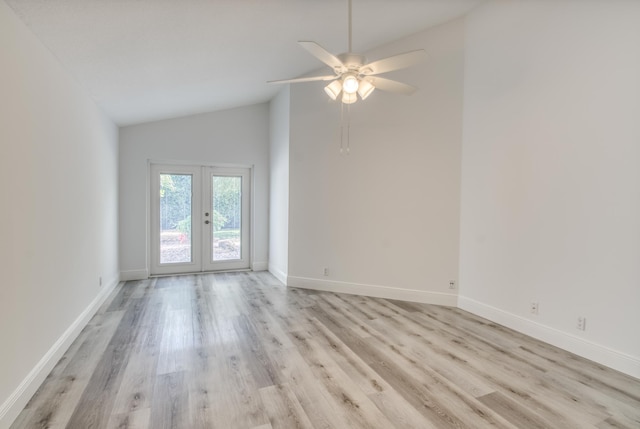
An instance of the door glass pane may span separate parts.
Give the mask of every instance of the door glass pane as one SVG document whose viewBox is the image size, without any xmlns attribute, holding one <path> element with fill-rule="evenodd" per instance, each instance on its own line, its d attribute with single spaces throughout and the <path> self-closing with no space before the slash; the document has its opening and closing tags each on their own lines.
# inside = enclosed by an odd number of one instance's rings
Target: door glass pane
<svg viewBox="0 0 640 429">
<path fill-rule="evenodd" d="M 212 199 L 213 205 L 212 209 L 213 243 L 212 242 L 213 249 L 212 253 L 214 261 L 235 260 L 241 259 L 241 241 L 242 181 L 242 177 L 222 176 L 212 176 Z"/>
<path fill-rule="evenodd" d="M 160 264 L 179 263 L 188 263 L 192 261 L 192 235 L 191 230 L 192 198 L 192 174 L 160 174 Z"/>
</svg>

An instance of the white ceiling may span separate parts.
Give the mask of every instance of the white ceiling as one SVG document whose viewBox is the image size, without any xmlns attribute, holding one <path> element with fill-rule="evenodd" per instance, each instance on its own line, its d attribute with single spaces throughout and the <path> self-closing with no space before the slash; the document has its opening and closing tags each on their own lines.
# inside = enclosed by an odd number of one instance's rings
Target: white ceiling
<svg viewBox="0 0 640 429">
<path fill-rule="evenodd" d="M 277 93 L 279 86 L 265 83 L 269 80 L 291 78 L 321 68 L 322 64 L 296 44 L 299 39 L 315 41 L 334 54 L 347 51 L 347 0 L 4 0 L 118 125 L 126 125 L 257 103 L 267 101 Z M 353 0 L 353 51 L 361 52 L 417 32 L 464 14 L 484 0 Z"/>
</svg>

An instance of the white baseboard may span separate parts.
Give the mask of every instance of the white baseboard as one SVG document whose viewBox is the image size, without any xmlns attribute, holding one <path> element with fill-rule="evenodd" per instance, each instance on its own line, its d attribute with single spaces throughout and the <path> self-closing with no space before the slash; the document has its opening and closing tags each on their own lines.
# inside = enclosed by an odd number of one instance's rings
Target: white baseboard
<svg viewBox="0 0 640 429">
<path fill-rule="evenodd" d="M 286 273 L 278 268 L 277 268 L 271 264 L 269 264 L 268 269 L 268 271 L 282 283 L 282 284 L 287 285 L 287 278 L 288 278 Z"/>
<path fill-rule="evenodd" d="M 566 332 L 544 325 L 466 297 L 458 296 L 458 307 L 464 310 L 545 342 L 593 361 L 640 379 L 640 359 L 636 357 L 623 353 L 589 341 Z"/>
<path fill-rule="evenodd" d="M 253 262 L 252 265 L 252 270 L 255 271 L 267 271 L 268 269 L 268 263 L 266 262 Z"/>
<path fill-rule="evenodd" d="M 120 271 L 120 281 L 143 280 L 149 278 L 149 271 L 146 269 L 142 269 L 140 270 L 136 270 Z"/>
<path fill-rule="evenodd" d="M 30 399 L 57 363 L 105 301 L 109 295 L 119 283 L 117 281 L 113 281 L 101 290 L 94 300 L 88 306 L 58 339 L 15 390 L 0 407 L 0 429 L 8 429 L 27 404 Z"/>
<path fill-rule="evenodd" d="M 367 296 L 381 298 L 407 301 L 456 307 L 457 305 L 457 294 L 433 292 L 384 286 L 353 283 L 288 276 L 287 286 L 318 290 Z"/>
</svg>

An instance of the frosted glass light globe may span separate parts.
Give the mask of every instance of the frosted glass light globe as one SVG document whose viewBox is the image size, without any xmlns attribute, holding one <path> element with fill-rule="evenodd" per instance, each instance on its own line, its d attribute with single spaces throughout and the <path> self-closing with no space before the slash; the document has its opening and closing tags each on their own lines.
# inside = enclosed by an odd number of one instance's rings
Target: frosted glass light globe
<svg viewBox="0 0 640 429">
<path fill-rule="evenodd" d="M 348 94 L 353 94 L 357 92 L 359 85 L 358 79 L 354 76 L 350 75 L 346 77 L 345 77 L 343 81 L 343 91 Z"/>
</svg>

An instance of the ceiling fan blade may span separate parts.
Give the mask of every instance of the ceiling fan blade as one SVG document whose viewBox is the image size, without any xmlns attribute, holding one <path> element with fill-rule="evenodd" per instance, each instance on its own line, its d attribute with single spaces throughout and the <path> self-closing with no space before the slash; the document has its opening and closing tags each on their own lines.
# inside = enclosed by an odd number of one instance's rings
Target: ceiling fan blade
<svg viewBox="0 0 640 429">
<path fill-rule="evenodd" d="M 338 58 L 316 43 L 311 41 L 299 41 L 298 43 L 309 52 L 321 61 L 334 69 L 342 69 L 344 66 L 342 62 Z"/>
<path fill-rule="evenodd" d="M 335 79 L 339 77 L 335 75 L 327 75 L 323 76 L 303 77 L 290 79 L 280 80 L 269 81 L 266 83 L 275 83 L 279 84 L 284 83 L 298 83 L 302 82 L 323 81 L 327 81 Z"/>
<path fill-rule="evenodd" d="M 392 80 L 384 78 L 378 77 L 367 77 L 366 80 L 373 84 L 375 88 L 384 91 L 403 94 L 406 95 L 410 95 L 416 92 L 418 88 L 407 84 Z"/>
<path fill-rule="evenodd" d="M 389 57 L 369 63 L 361 67 L 360 72 L 365 75 L 375 75 L 392 71 L 409 67 L 423 61 L 427 58 L 426 50 L 420 49 Z"/>
</svg>

